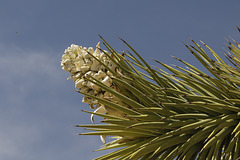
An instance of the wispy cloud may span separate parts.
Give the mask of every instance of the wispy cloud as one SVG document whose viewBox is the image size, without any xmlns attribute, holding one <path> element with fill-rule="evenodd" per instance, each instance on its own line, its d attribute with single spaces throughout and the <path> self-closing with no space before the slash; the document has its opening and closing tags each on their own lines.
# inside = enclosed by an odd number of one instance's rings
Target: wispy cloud
<svg viewBox="0 0 240 160">
<path fill-rule="evenodd" d="M 1 128 L 0 139 L 1 143 L 0 148 L 0 155 L 1 159 L 10 160 L 17 159 L 21 160 L 26 159 L 34 159 L 34 154 L 31 154 L 34 145 L 38 140 L 42 138 L 40 128 L 34 127 L 30 127 L 23 124 L 15 123 L 17 122 L 9 122 L 11 121 L 6 122 L 5 116 L 1 114 L 1 123 L 0 125 L 2 129 Z"/>
<path fill-rule="evenodd" d="M 52 54 L 43 53 L 35 51 L 28 50 L 24 50 L 19 48 L 12 47 L 0 46 L 0 53 L 3 53 L 0 59 L 0 75 L 1 87 L 4 91 L 3 97 L 12 99 L 8 101 L 12 103 L 18 103 L 25 98 L 34 90 L 47 89 L 48 85 L 55 86 L 60 82 L 59 80 L 61 76 L 60 72 L 58 70 L 56 62 L 57 62 L 56 58 L 49 56 Z"/>
<path fill-rule="evenodd" d="M 83 130 L 76 130 L 71 126 L 77 123 L 90 123 L 89 115 L 80 116 L 81 96 L 78 100 L 79 95 L 73 92 L 73 85 L 66 81 L 67 74 L 61 71 L 60 61 L 61 55 L 57 55 L 49 51 L 43 52 L 24 49 L 0 45 L 0 51 L 1 55 L 0 62 L 0 100 L 1 104 L 0 109 L 0 158 L 6 160 L 43 160 L 52 160 L 56 159 L 61 160 L 70 159 L 84 153 L 84 159 L 92 159 L 101 153 L 93 153 L 92 151 L 101 145 L 99 137 L 89 137 L 75 136 L 73 135 Z M 73 102 L 72 94 L 76 96 Z M 71 94 L 65 92 L 70 89 Z"/>
</svg>

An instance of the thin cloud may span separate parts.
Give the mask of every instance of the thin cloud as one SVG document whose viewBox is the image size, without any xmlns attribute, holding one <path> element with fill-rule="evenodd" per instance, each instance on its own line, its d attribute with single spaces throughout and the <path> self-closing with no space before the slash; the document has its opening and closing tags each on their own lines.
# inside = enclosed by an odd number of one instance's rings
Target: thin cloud
<svg viewBox="0 0 240 160">
<path fill-rule="evenodd" d="M 8 160 L 9 159 L 28 159 L 32 158 L 34 159 L 32 154 L 31 153 L 31 147 L 28 146 L 33 146 L 38 142 L 41 137 L 41 135 L 40 128 L 26 126 L 22 124 L 14 125 L 15 124 L 10 122 L 6 123 L 4 120 L 0 122 L 5 122 L 5 124 L 1 123 L 1 127 L 2 129 L 0 135 L 0 139 L 1 143 L 0 148 L 0 154 L 1 158 Z M 3 116 L 2 113 L 1 116 Z"/>
<path fill-rule="evenodd" d="M 2 130 L 0 133 L 0 157 L 5 160 L 33 160 L 74 159 L 80 154 L 83 159 L 91 159 L 100 155 L 102 153 L 91 151 L 97 149 L 101 144 L 99 137 L 86 137 L 73 135 L 83 131 L 70 126 L 79 123 L 90 123 L 89 115 L 81 116 L 80 108 L 82 104 L 80 95 L 73 92 L 74 86 L 71 82 L 66 81 L 67 76 L 61 69 L 60 63 L 61 55 L 55 57 L 48 51 L 44 52 L 29 50 L 21 48 L 0 45 L 0 51 L 1 55 L 0 62 L 0 88 L 0 101 L 1 105 L 0 110 L 0 126 Z M 66 93 L 66 90 L 70 90 L 71 93 Z M 76 96 L 74 100 L 72 95 Z"/>
<path fill-rule="evenodd" d="M 43 89 L 47 89 L 50 85 L 52 89 L 52 87 L 57 87 L 61 81 L 59 80 L 62 75 L 57 66 L 57 61 L 55 57 L 51 57 L 50 54 L 33 51 L 25 50 L 18 48 L 11 47 L 1 46 L 0 53 L 8 53 L 2 55 L 0 59 L 0 72 L 1 76 L 0 78 L 2 91 L 4 91 L 3 95 L 11 97 L 11 103 L 15 101 L 18 103 L 29 95 L 33 90 L 38 88 L 39 90 Z"/>
</svg>

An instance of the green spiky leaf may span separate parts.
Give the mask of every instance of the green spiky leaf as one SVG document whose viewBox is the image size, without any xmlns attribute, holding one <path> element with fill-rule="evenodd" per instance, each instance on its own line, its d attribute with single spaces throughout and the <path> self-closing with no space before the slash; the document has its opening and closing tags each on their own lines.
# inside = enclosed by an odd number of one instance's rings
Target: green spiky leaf
<svg viewBox="0 0 240 160">
<path fill-rule="evenodd" d="M 207 51 L 204 50 L 201 46 L 191 39 L 193 44 L 185 45 L 195 58 L 207 69 L 208 73 L 205 73 L 193 65 L 178 58 L 174 57 L 188 68 L 177 66 L 170 66 L 157 60 L 154 60 L 168 71 L 155 67 L 151 67 L 130 44 L 121 39 L 123 42 L 134 54 L 119 54 L 100 36 L 101 40 L 110 53 L 100 50 L 122 71 L 120 76 L 117 71 L 112 70 L 105 64 L 95 57 L 96 60 L 106 68 L 112 74 L 111 78 L 115 87 L 109 87 L 93 77 L 87 77 L 88 81 L 100 87 L 104 92 L 108 92 L 116 97 L 114 99 L 110 99 L 98 97 L 84 92 L 78 92 L 96 100 L 103 106 L 125 114 L 121 117 L 113 115 L 109 112 L 105 114 L 94 112 L 84 111 L 88 113 L 100 116 L 103 118 L 102 124 L 82 125 L 75 125 L 78 127 L 83 127 L 90 131 L 80 135 L 103 135 L 116 137 L 116 139 L 102 146 L 100 150 L 113 149 L 111 148 L 119 149 L 110 153 L 97 158 L 97 160 L 110 159 L 172 159 L 176 158 L 181 159 L 214 159 L 218 160 L 223 159 L 230 159 L 235 160 L 240 158 L 240 93 L 239 89 L 240 85 L 240 44 L 233 40 L 236 45 L 230 42 L 228 47 L 229 51 L 225 56 L 230 62 L 230 64 L 226 61 L 206 44 L 202 42 Z M 210 54 L 216 59 L 210 59 Z M 93 54 L 89 53 L 93 58 Z"/>
</svg>

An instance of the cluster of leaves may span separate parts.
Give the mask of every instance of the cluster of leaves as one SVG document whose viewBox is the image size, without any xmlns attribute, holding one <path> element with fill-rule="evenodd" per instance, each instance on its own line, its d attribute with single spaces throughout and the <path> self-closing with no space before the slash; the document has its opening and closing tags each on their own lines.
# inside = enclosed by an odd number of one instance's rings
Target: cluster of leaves
<svg viewBox="0 0 240 160">
<path fill-rule="evenodd" d="M 84 111 L 104 118 L 101 124 L 83 125 L 76 125 L 79 127 L 84 127 L 92 132 L 83 133 L 80 135 L 101 135 L 122 137 L 105 144 L 100 150 L 119 148 L 119 149 L 103 156 L 96 158 L 96 160 L 111 159 L 131 160 L 144 159 L 166 159 L 170 160 L 175 159 L 183 159 L 188 160 L 197 159 L 202 160 L 211 159 L 230 159 L 237 160 L 240 156 L 240 50 L 240 44 L 233 40 L 234 44 L 229 42 L 228 47 L 230 51 L 225 54 L 231 65 L 223 61 L 210 47 L 203 43 L 216 59 L 214 60 L 209 57 L 202 47 L 192 40 L 193 45 L 189 44 L 185 46 L 211 74 L 210 76 L 192 65 L 182 60 L 175 57 L 174 58 L 186 65 L 187 69 L 176 66 L 172 67 L 156 60 L 155 61 L 171 72 L 171 74 L 159 68 L 150 67 L 144 59 L 126 42 L 122 40 L 131 50 L 135 54 L 127 53 L 119 54 L 101 37 L 104 44 L 111 54 L 109 57 L 125 74 L 120 76 L 111 71 L 114 74 L 113 83 L 122 90 L 119 92 L 111 88 L 96 80 L 92 82 L 118 98 L 118 101 L 112 101 L 95 97 L 84 93 L 87 96 L 97 99 L 100 103 L 113 109 L 124 113 L 126 117 L 119 117 L 111 115 L 94 112 Z"/>
</svg>

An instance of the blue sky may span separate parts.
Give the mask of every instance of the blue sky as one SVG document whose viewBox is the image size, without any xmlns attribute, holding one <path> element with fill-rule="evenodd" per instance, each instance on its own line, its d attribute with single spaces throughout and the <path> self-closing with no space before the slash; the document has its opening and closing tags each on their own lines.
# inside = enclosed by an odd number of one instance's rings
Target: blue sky
<svg viewBox="0 0 240 160">
<path fill-rule="evenodd" d="M 169 56 L 176 56 L 202 68 L 182 44 L 190 42 L 188 36 L 197 41 L 202 40 L 220 54 L 223 54 L 226 42 L 224 38 L 230 36 L 239 41 L 239 34 L 234 25 L 240 26 L 239 15 L 240 0 L 226 1 L 208 0 L 196 1 L 191 0 L 173 1 L 160 1 L 154 0 L 150 1 L 136 0 L 127 1 L 93 0 L 84 1 L 74 0 L 1 0 L 0 11 L 0 18 L 1 22 L 0 29 L 0 105 L 0 159 L 9 160 L 54 160 L 79 159 L 89 160 L 101 155 L 106 152 L 91 152 L 102 145 L 99 137 L 73 135 L 85 131 L 71 126 L 77 124 L 87 124 L 91 123 L 89 115 L 79 111 L 83 109 L 88 110 L 89 107 L 81 102 L 82 96 L 74 92 L 74 85 L 71 80 L 67 81 L 68 74 L 61 70 L 60 61 L 65 48 L 71 45 L 72 43 L 88 47 L 96 45 L 99 40 L 98 34 L 102 35 L 118 52 L 127 49 L 117 37 L 121 37 L 131 44 L 150 64 L 157 65 L 149 58 L 154 58 L 168 64 L 179 64 Z"/>
</svg>

